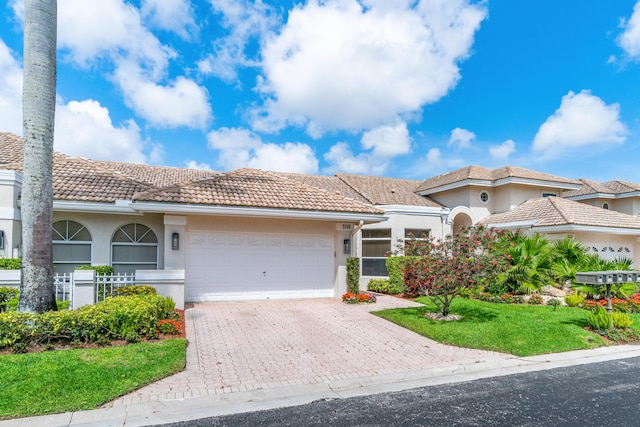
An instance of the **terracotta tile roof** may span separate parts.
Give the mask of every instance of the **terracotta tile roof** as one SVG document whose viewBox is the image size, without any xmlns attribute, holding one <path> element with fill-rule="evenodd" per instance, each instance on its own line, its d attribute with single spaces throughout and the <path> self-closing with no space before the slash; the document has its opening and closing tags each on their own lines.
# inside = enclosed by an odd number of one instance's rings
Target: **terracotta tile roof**
<svg viewBox="0 0 640 427">
<path fill-rule="evenodd" d="M 339 173 L 335 175 L 363 197 L 369 202 L 375 205 L 404 205 L 413 206 L 436 207 L 438 208 L 444 206 L 428 197 L 421 196 L 415 193 L 415 189 L 420 181 L 381 177 L 356 175 Z"/>
<path fill-rule="evenodd" d="M 298 180 L 282 176 L 276 173 L 263 171 L 255 169 L 239 169 L 228 173 L 221 173 L 214 176 L 191 182 L 179 184 L 138 194 L 132 200 L 139 202 L 177 203 L 217 206 L 254 207 L 316 211 L 345 212 L 375 214 L 382 214 L 383 211 L 364 203 L 346 198 L 329 191 L 300 183 Z"/>
<path fill-rule="evenodd" d="M 619 180 L 604 182 L 605 186 L 611 189 L 614 194 L 622 194 L 632 192 L 640 191 L 640 184 Z"/>
<path fill-rule="evenodd" d="M 102 202 L 113 202 L 117 200 L 130 200 L 137 193 L 150 190 L 156 187 L 126 177 L 108 169 L 100 167 L 90 160 L 70 157 L 55 152 L 54 157 L 53 174 L 54 200 Z"/>
<path fill-rule="evenodd" d="M 297 178 L 251 169 L 242 169 L 227 173 L 157 166 L 126 164 L 70 157 L 54 151 L 53 174 L 54 199 L 61 200 L 111 203 L 118 200 L 155 201 L 160 202 L 272 208 L 301 210 L 382 214 L 383 212 L 369 204 L 337 179 L 330 180 L 319 177 Z M 0 168 L 22 171 L 22 139 L 12 134 L 0 133 Z M 355 196 L 360 200 L 346 199 L 338 189 Z M 316 185 L 306 185 L 304 180 Z"/>
<path fill-rule="evenodd" d="M 278 172 L 279 175 L 301 182 L 303 184 L 326 190 L 356 200 L 366 203 L 369 203 L 369 201 L 339 178 L 335 176 L 328 176 L 310 175 Z"/>
<path fill-rule="evenodd" d="M 613 196 L 640 191 L 640 184 L 619 180 L 611 181 L 602 183 L 586 179 L 580 179 L 582 186 L 579 190 L 571 191 L 565 191 L 562 196 L 566 198 L 604 194 Z"/>
<path fill-rule="evenodd" d="M 23 157 L 23 145 L 22 138 L 9 133 L 0 133 L 0 168 L 5 169 L 11 169 L 9 165 L 21 164 Z"/>
<path fill-rule="evenodd" d="M 91 160 L 91 162 L 103 168 L 108 169 L 121 174 L 126 177 L 157 187 L 163 187 L 204 178 L 216 174 L 216 172 L 205 170 L 192 169 L 184 168 L 123 163 L 106 161 L 99 161 Z"/>
<path fill-rule="evenodd" d="M 582 178 L 583 179 L 578 179 L 582 185 L 579 190 L 571 190 L 562 192 L 562 196 L 567 198 L 585 195 L 600 194 L 613 194 L 613 190 L 606 185 L 598 182 Z"/>
<path fill-rule="evenodd" d="M 528 180 L 545 181 L 551 184 L 565 184 L 580 185 L 579 181 L 518 167 L 511 166 L 507 166 L 491 170 L 484 167 L 474 165 L 463 168 L 428 179 L 419 184 L 416 189 L 417 192 L 426 191 L 447 185 L 459 183 L 468 180 L 475 180 L 488 181 L 493 184 L 499 180 L 507 178 L 518 178 Z"/>
<path fill-rule="evenodd" d="M 548 197 L 528 200 L 511 211 L 492 215 L 480 221 L 481 225 L 494 225 L 518 222 L 532 222 L 534 227 L 573 225 L 600 227 L 640 229 L 640 221 L 639 217 L 604 209 L 557 197 Z"/>
</svg>

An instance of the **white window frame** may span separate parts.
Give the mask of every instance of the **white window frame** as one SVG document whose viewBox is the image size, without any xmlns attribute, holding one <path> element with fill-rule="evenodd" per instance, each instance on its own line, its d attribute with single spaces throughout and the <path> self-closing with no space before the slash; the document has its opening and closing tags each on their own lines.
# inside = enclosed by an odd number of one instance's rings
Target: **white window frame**
<svg viewBox="0 0 640 427">
<path fill-rule="evenodd" d="M 111 240 L 111 265 L 114 269 L 118 266 L 137 265 L 150 266 L 155 267 L 149 269 L 158 269 L 159 251 L 159 245 L 157 236 L 151 227 L 140 223 L 130 223 L 120 226 L 113 234 Z M 155 247 L 156 249 L 155 253 L 156 257 L 155 262 L 135 261 L 130 262 L 122 261 L 114 261 L 114 247 L 127 247 L 125 246 L 140 247 Z M 131 241 L 127 242 L 114 242 L 114 238 L 120 230 Z M 155 243 L 145 243 L 140 241 L 146 237 L 150 233 L 153 235 L 156 241 Z M 135 233 L 133 237 L 128 234 L 123 228 L 134 224 L 134 231 Z M 146 227 L 148 230 L 140 236 L 138 236 L 137 227 L 139 226 Z"/>
<path fill-rule="evenodd" d="M 54 269 L 56 265 L 92 265 L 93 249 L 93 245 L 91 233 L 84 224 L 71 220 L 58 220 L 53 222 L 52 226 L 52 247 L 59 245 L 81 245 L 89 247 L 89 259 L 85 260 L 76 260 L 54 261 Z M 84 229 L 89 235 L 90 240 L 72 240 L 82 232 Z M 60 234 L 53 226 L 53 225 L 60 223 L 65 223 L 65 235 Z M 69 233 L 69 223 L 74 223 L 79 225 L 80 229 L 70 236 Z M 60 239 L 53 239 L 53 233 L 60 237 Z"/>
<path fill-rule="evenodd" d="M 364 260 L 378 260 L 382 259 L 387 260 L 384 256 L 380 257 L 364 256 L 364 247 L 366 242 L 380 242 L 385 241 L 389 243 L 389 251 L 391 251 L 392 237 L 392 232 L 391 228 L 382 228 L 378 229 L 362 229 L 362 233 L 361 242 L 362 246 L 361 267 L 361 275 L 368 277 L 388 277 L 388 271 L 386 275 L 370 274 L 364 274 Z M 368 231 L 389 231 L 389 237 L 364 237 L 364 233 Z M 385 266 L 385 272 L 386 270 L 386 264 Z"/>
</svg>

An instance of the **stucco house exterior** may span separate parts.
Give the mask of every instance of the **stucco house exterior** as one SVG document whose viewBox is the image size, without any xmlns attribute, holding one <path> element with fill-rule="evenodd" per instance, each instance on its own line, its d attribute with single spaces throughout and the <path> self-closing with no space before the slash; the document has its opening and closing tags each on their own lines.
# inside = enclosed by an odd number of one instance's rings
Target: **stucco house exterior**
<svg viewBox="0 0 640 427">
<path fill-rule="evenodd" d="M 54 224 L 52 236 L 56 272 L 66 272 L 81 264 L 112 265 L 116 271 L 184 271 L 184 301 L 198 301 L 322 297 L 339 297 L 346 289 L 346 260 L 350 255 L 361 258 L 361 289 L 371 278 L 386 277 L 385 255 L 409 236 L 444 238 L 465 226 L 477 224 L 545 233 L 552 239 L 572 235 L 606 258 L 624 256 L 635 260 L 640 254 L 640 185 L 619 181 L 601 184 L 586 180 L 575 180 L 510 166 L 492 170 L 474 165 L 420 181 L 338 173 L 333 176 L 292 174 L 249 169 L 221 172 L 99 161 L 72 157 L 56 152 L 54 156 Z M 0 257 L 20 256 L 20 193 L 22 182 L 22 139 L 14 135 L 0 132 Z"/>
</svg>

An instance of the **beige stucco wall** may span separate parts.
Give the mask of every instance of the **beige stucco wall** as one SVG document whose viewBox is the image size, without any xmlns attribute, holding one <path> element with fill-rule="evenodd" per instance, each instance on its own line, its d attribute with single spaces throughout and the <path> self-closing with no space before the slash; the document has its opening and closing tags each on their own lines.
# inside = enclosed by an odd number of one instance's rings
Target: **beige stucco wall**
<svg viewBox="0 0 640 427">
<path fill-rule="evenodd" d="M 387 214 L 388 220 L 379 223 L 364 225 L 362 229 L 391 229 L 391 251 L 395 250 L 398 244 L 404 240 L 404 232 L 405 228 L 423 229 L 430 229 L 432 237 L 440 239 L 451 233 L 451 225 L 444 223 L 439 213 L 435 213 L 429 216 L 425 215 Z M 374 278 L 379 279 L 379 276 L 360 276 L 360 289 L 365 290 L 370 279 Z M 361 232 L 358 232 L 356 237 L 357 249 L 357 253 L 353 252 L 359 257 L 362 257 L 362 241 Z"/>
<path fill-rule="evenodd" d="M 0 171 L 0 228 L 4 233 L 4 248 L 0 250 L 0 257 L 10 257 L 19 256 L 19 249 L 21 240 L 20 221 L 21 223 L 20 211 L 18 207 L 18 199 L 21 189 L 22 181 L 22 177 L 19 173 L 12 171 Z"/>
<path fill-rule="evenodd" d="M 92 265 L 111 265 L 111 240 L 114 233 L 122 226 L 133 223 L 139 223 L 149 227 L 155 234 L 158 240 L 158 269 L 164 269 L 164 235 L 163 214 L 132 215 L 83 213 L 69 212 L 54 212 L 53 221 L 68 220 L 77 222 L 81 224 L 90 232 L 92 239 Z"/>
<path fill-rule="evenodd" d="M 550 187 L 526 185 L 514 184 L 509 184 L 502 186 L 496 187 L 494 193 L 495 196 L 494 209 L 493 213 L 500 213 L 509 211 L 520 205 L 526 201 L 532 199 L 543 197 L 543 194 L 555 194 L 560 197 L 562 191 L 558 189 Z"/>
</svg>

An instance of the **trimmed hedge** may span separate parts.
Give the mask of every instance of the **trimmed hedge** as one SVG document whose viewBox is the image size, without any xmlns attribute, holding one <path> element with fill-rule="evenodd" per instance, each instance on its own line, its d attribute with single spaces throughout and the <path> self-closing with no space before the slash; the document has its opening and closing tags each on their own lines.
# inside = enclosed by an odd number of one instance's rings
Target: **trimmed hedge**
<svg viewBox="0 0 640 427">
<path fill-rule="evenodd" d="M 126 286 L 113 289 L 112 297 L 119 296 L 147 295 L 153 295 L 158 294 L 156 290 L 153 286 L 143 285 L 134 285 L 130 286 Z"/>
<path fill-rule="evenodd" d="M 17 307 L 17 300 L 19 293 L 19 289 L 10 287 L 0 287 L 0 313 L 6 311 L 12 307 L 12 303 L 15 302 Z"/>
<path fill-rule="evenodd" d="M 383 279 L 370 279 L 367 285 L 367 290 L 369 291 L 381 293 L 385 294 L 389 294 L 389 284 L 390 284 L 389 280 Z"/>
<path fill-rule="evenodd" d="M 355 257 L 349 257 L 346 264 L 347 270 L 347 291 L 357 295 L 359 292 L 360 267 L 359 258 Z"/>
<path fill-rule="evenodd" d="M 21 269 L 21 258 L 0 258 L 0 270 L 17 270 Z"/>
<path fill-rule="evenodd" d="M 405 263 L 408 257 L 402 256 L 391 256 L 386 259 L 386 264 L 389 280 L 389 294 L 395 295 L 398 294 L 403 294 L 406 292 L 406 288 L 404 279 Z"/>
<path fill-rule="evenodd" d="M 75 268 L 77 270 L 95 270 L 96 274 L 105 275 L 112 275 L 114 274 L 114 270 L 112 266 L 106 265 L 82 265 Z"/>
<path fill-rule="evenodd" d="M 51 311 L 43 314 L 23 313 L 11 311 L 0 313 L 0 349 L 10 348 L 15 352 L 24 352 L 29 346 L 80 343 L 92 343 L 105 344 L 114 340 L 124 340 L 130 342 L 137 342 L 144 338 L 153 339 L 158 337 L 157 325 L 160 320 L 174 318 L 174 303 L 171 299 L 153 295 L 109 298 L 97 304 L 83 307 L 75 310 Z"/>
</svg>

